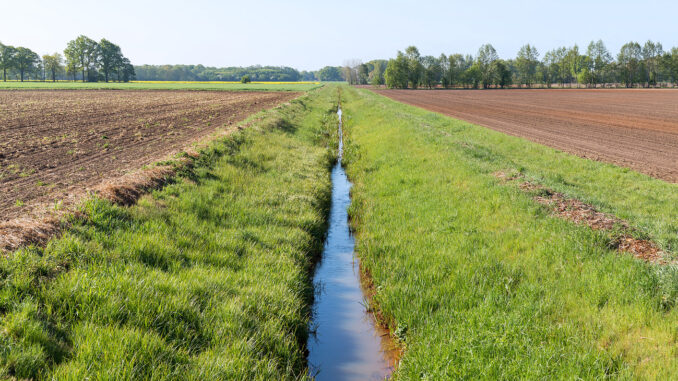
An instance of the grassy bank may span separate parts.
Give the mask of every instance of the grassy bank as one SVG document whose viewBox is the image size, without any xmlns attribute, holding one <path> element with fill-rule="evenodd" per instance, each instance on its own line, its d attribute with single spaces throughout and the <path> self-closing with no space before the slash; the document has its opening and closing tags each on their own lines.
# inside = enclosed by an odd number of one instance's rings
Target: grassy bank
<svg viewBox="0 0 678 381">
<path fill-rule="evenodd" d="M 322 86 L 322 84 L 314 83 L 290 83 L 292 82 L 278 83 L 273 82 L 267 83 L 251 83 L 247 84 L 235 83 L 205 82 L 142 82 L 120 83 L 111 82 L 107 83 L 101 82 L 88 83 L 78 82 L 5 82 L 0 81 L 0 90 L 5 89 L 68 89 L 77 90 L 85 89 L 108 90 L 211 90 L 234 91 L 308 91 Z"/>
<path fill-rule="evenodd" d="M 665 249 L 673 249 L 677 241 L 678 187 L 618 167 L 579 158 L 522 140 L 390 100 L 367 91 L 347 88 L 342 93 L 346 140 L 345 162 L 354 185 L 351 215 L 356 232 L 358 253 L 373 278 L 376 289 L 375 301 L 395 334 L 401 338 L 407 350 L 396 376 L 400 379 L 429 379 L 482 378 L 486 379 L 583 378 L 672 378 L 678 374 L 676 343 L 678 273 L 674 267 L 650 265 L 610 249 L 607 235 L 555 217 L 514 185 L 504 184 L 492 174 L 497 171 L 520 172 L 528 179 L 586 201 L 628 220 L 640 233 L 658 241 Z"/>
<path fill-rule="evenodd" d="M 331 192 L 329 170 L 337 144 L 329 138 L 336 129 L 336 89 L 325 87 L 250 120 L 250 127 L 213 144 L 202 152 L 193 169 L 184 173 L 171 184 L 142 198 L 136 206 L 125 208 L 92 199 L 82 209 L 87 218 L 79 220 L 62 238 L 51 241 L 45 249 L 31 248 L 15 252 L 0 260 L 0 310 L 2 314 L 0 333 L 0 374 L 4 377 L 44 379 L 294 379 L 306 377 L 305 345 L 313 291 L 310 270 L 322 247 Z"/>
</svg>

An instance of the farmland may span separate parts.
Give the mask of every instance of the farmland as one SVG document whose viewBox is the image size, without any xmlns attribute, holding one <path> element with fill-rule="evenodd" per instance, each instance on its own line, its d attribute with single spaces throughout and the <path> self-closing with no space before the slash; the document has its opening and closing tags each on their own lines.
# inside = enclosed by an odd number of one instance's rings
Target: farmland
<svg viewBox="0 0 678 381">
<path fill-rule="evenodd" d="M 85 89 L 100 90 L 193 90 L 216 91 L 291 91 L 296 92 L 309 90 L 320 87 L 321 83 L 313 82 L 271 82 L 249 83 L 245 84 L 239 83 L 217 82 L 148 81 L 130 82 L 74 82 L 70 81 L 46 82 L 27 82 L 9 81 L 7 82 L 0 82 L 0 89 L 11 89 L 15 90 L 36 89 L 44 89 L 81 90 Z"/>
<path fill-rule="evenodd" d="M 213 133 L 232 129 L 236 123 L 263 109 L 269 108 L 298 96 L 296 92 L 198 92 L 176 91 L 27 91 L 0 91 L 0 103 L 2 110 L 0 117 L 0 186 L 3 196 L 0 200 L 0 214 L 5 220 L 24 214 L 32 203 L 49 203 L 82 195 L 86 189 L 109 178 L 120 176 L 162 159 Z"/>
<path fill-rule="evenodd" d="M 347 171 L 354 184 L 350 216 L 356 235 L 356 249 L 365 273 L 369 273 L 376 288 L 374 302 L 383 319 L 406 350 L 394 378 L 406 380 L 471 379 L 673 379 L 678 372 L 675 351 L 675 327 L 678 320 L 678 271 L 675 265 L 649 264 L 617 249 L 613 232 L 598 230 L 565 219 L 538 201 L 555 191 L 600 210 L 624 219 L 637 236 L 656 241 L 671 259 L 676 257 L 678 223 L 678 186 L 618 166 L 585 159 L 535 143 L 385 98 L 363 88 L 342 91 Z M 494 93 L 472 92 L 464 96 L 493 97 Z M 403 97 L 415 97 L 426 92 L 403 91 Z M 540 184 L 536 191 L 526 190 L 526 184 Z M 506 94 L 520 98 L 519 90 Z M 444 91 L 430 93 L 444 97 Z"/>
<path fill-rule="evenodd" d="M 378 90 L 379 93 L 400 101 L 543 144 L 590 159 L 600 160 L 627 167 L 655 177 L 678 183 L 678 92 L 670 90 L 541 90 L 489 91 L 483 92 L 458 90 L 442 91 L 410 91 Z"/>
<path fill-rule="evenodd" d="M 346 174 L 353 184 L 349 214 L 363 281 L 369 288 L 369 309 L 396 344 L 399 362 L 393 376 L 399 380 L 477 378 L 672 378 L 677 372 L 674 349 L 678 307 L 678 271 L 675 265 L 678 243 L 678 185 L 668 182 L 675 171 L 665 163 L 674 151 L 670 138 L 674 127 L 673 92 L 633 90 L 391 91 L 328 85 L 306 92 L 47 90 L 0 91 L 2 114 L 3 212 L 10 217 L 24 215 L 31 206 L 84 192 L 105 180 L 127 174 L 193 146 L 187 163 L 137 201 L 122 205 L 98 196 L 78 197 L 64 231 L 47 243 L 7 252 L 0 261 L 2 325 L 0 338 L 1 376 L 40 379 L 84 378 L 149 379 L 308 379 L 308 339 L 317 333 L 313 300 L 324 296 L 313 285 L 313 270 L 333 234 L 327 232 L 332 189 L 330 170 L 337 156 L 337 104 L 341 101 Z M 624 249 L 620 238 L 651 244 L 652 256 Z M 563 217 L 576 215 L 584 207 L 593 222 Z M 341 327 L 351 329 L 353 322 L 343 310 Z"/>
<path fill-rule="evenodd" d="M 1 378 L 34 379 L 302 379 L 307 378 L 304 346 L 314 292 L 310 272 L 322 247 L 331 190 L 328 173 L 336 151 L 336 90 L 328 87 L 302 96 L 247 121 L 247 127 L 213 139 L 193 156 L 193 164 L 176 175 L 171 183 L 142 197 L 136 205 L 120 206 L 99 198 L 88 198 L 71 219 L 69 229 L 44 247 L 30 246 L 0 257 L 1 286 L 0 373 Z M 237 106 L 247 113 L 246 103 L 272 104 L 295 95 L 248 94 L 242 100 L 237 93 L 109 93 L 107 105 L 120 96 L 121 105 L 141 116 L 146 108 L 156 109 L 156 115 L 186 115 L 204 118 Z M 68 93 L 62 96 L 72 104 L 87 103 L 86 96 L 97 98 L 91 93 Z M 227 122 L 226 113 L 211 120 Z M 204 107 L 217 102 L 217 111 Z M 116 110 L 109 110 L 108 116 L 113 118 Z M 152 144 L 166 146 L 160 139 Z"/>
</svg>

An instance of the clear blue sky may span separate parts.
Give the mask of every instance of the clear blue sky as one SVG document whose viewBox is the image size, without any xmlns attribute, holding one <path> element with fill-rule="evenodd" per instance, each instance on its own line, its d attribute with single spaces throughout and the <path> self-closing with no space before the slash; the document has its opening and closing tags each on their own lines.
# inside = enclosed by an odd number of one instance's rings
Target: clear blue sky
<svg viewBox="0 0 678 381">
<path fill-rule="evenodd" d="M 118 44 L 134 64 L 202 64 L 211 66 L 286 65 L 303 70 L 314 70 L 326 65 L 340 65 L 347 59 L 387 58 L 411 44 L 418 46 L 422 54 L 475 53 L 481 44 L 491 42 L 503 58 L 513 57 L 521 45 L 528 42 L 535 45 L 541 53 L 555 47 L 577 43 L 584 48 L 591 39 L 603 39 L 614 55 L 624 43 L 632 39 L 643 42 L 649 39 L 662 42 L 665 49 L 678 45 L 678 2 L 645 0 L 563 1 L 530 0 L 514 1 L 353 0 L 339 1 L 290 0 L 286 1 L 256 0 L 236 1 L 178 0 L 54 1 L 21 0 L 3 1 L 0 25 L 0 43 L 29 47 L 40 54 L 62 51 L 67 41 L 82 33 L 97 40 L 104 37 Z"/>
</svg>

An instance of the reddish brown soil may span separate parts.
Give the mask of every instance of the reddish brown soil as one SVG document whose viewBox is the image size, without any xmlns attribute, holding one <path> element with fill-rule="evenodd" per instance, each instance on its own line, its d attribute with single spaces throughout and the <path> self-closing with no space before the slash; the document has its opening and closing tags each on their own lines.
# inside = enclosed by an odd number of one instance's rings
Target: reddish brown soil
<svg viewBox="0 0 678 381">
<path fill-rule="evenodd" d="M 538 90 L 373 90 L 378 93 L 402 102 L 434 111 L 509 134 L 521 137 L 587 158 L 604 161 L 627 167 L 667 181 L 678 182 L 678 91 L 656 89 L 582 90 Z"/>
<path fill-rule="evenodd" d="M 0 91 L 0 222 L 25 216 L 37 204 L 49 204 L 59 200 L 76 198 L 84 194 L 86 189 L 164 158 L 220 129 L 224 129 L 256 112 L 294 98 L 298 93 L 276 92 L 118 91 L 86 91 Z"/>
</svg>

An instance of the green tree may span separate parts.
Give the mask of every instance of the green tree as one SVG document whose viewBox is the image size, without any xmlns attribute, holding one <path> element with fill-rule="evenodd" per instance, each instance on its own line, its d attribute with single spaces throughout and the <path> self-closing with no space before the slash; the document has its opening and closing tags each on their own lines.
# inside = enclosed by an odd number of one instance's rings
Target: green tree
<svg viewBox="0 0 678 381">
<path fill-rule="evenodd" d="M 644 45 L 641 52 L 645 70 L 645 77 L 644 79 L 648 86 L 656 86 L 658 79 L 658 74 L 660 66 L 660 60 L 663 54 L 663 48 L 660 42 L 655 43 L 649 40 Z"/>
<path fill-rule="evenodd" d="M 565 59 L 567 52 L 567 48 L 561 47 L 547 52 L 544 56 L 543 62 L 546 68 L 548 79 L 547 87 L 551 87 L 552 83 L 559 83 L 562 87 L 568 74 L 568 70 Z"/>
<path fill-rule="evenodd" d="M 38 54 L 27 48 L 21 47 L 17 47 L 15 57 L 14 59 L 16 67 L 20 74 L 21 83 L 22 81 L 23 83 L 25 74 L 35 71 L 37 69 L 36 65 L 40 62 L 40 58 Z"/>
<path fill-rule="evenodd" d="M 473 88 L 477 89 L 483 78 L 482 70 L 478 62 L 475 62 L 463 72 L 462 78 L 462 82 L 466 85 L 468 85 Z"/>
<path fill-rule="evenodd" d="M 240 83 L 246 84 L 251 82 L 251 79 L 249 75 L 245 75 L 241 78 Z"/>
<path fill-rule="evenodd" d="M 3 81 L 7 81 L 7 71 L 13 68 L 15 64 L 16 49 L 12 46 L 0 44 L 0 66 L 3 72 Z"/>
<path fill-rule="evenodd" d="M 494 79 L 494 68 L 493 63 L 499 58 L 494 47 L 490 44 L 485 44 L 480 47 L 476 59 L 476 63 L 481 77 L 481 81 L 483 88 L 487 88 L 493 83 Z"/>
<path fill-rule="evenodd" d="M 90 77 L 89 73 L 95 63 L 96 64 L 99 54 L 99 47 L 97 42 L 84 35 L 80 35 L 74 40 L 69 41 L 64 52 L 67 62 L 67 66 L 79 68 L 82 72 L 82 79 L 84 83 Z"/>
<path fill-rule="evenodd" d="M 529 44 L 526 44 L 520 48 L 515 63 L 519 76 L 521 84 L 525 84 L 527 87 L 531 87 L 535 79 L 537 66 L 539 62 L 538 57 L 539 57 L 539 53 L 537 49 Z"/>
<path fill-rule="evenodd" d="M 60 53 L 55 53 L 51 55 L 43 55 L 42 60 L 43 60 L 44 68 L 51 76 L 52 81 L 55 82 L 57 75 L 61 73 L 64 69 L 63 64 L 63 58 Z"/>
<path fill-rule="evenodd" d="M 423 70 L 422 81 L 423 84 L 430 89 L 435 87 L 440 80 L 441 72 L 441 68 L 440 64 L 436 58 L 432 56 L 424 56 L 421 60 Z"/>
<path fill-rule="evenodd" d="M 410 46 L 405 50 L 405 54 L 407 58 L 408 70 L 407 69 L 409 83 L 413 89 L 416 89 L 421 82 L 423 70 L 423 66 L 421 62 L 421 58 L 420 54 L 418 50 L 415 46 Z"/>
<path fill-rule="evenodd" d="M 341 75 L 341 71 L 340 68 L 332 66 L 326 66 L 318 71 L 318 79 L 321 81 L 342 81 L 343 79 Z"/>
<path fill-rule="evenodd" d="M 104 77 L 105 82 L 109 82 L 109 75 L 113 73 L 117 67 L 121 65 L 123 56 L 119 46 L 103 38 L 98 44 L 97 54 L 98 52 L 98 59 L 96 60 L 99 64 Z"/>
<path fill-rule="evenodd" d="M 619 66 L 621 80 L 627 88 L 632 87 L 638 82 L 640 65 L 642 57 L 642 47 L 636 42 L 630 42 L 623 45 L 617 57 L 617 63 Z"/>
<path fill-rule="evenodd" d="M 504 60 L 498 59 L 492 62 L 493 68 L 493 72 L 495 76 L 494 84 L 499 85 L 502 89 L 506 86 L 510 86 L 512 83 L 512 74 L 508 67 L 507 63 Z"/>
<path fill-rule="evenodd" d="M 135 69 L 128 58 L 123 57 L 122 61 L 120 65 L 117 69 L 118 74 L 117 75 L 119 81 L 128 82 L 135 79 L 136 77 Z"/>
<path fill-rule="evenodd" d="M 473 62 L 473 58 L 469 56 L 465 58 L 462 54 L 452 54 L 448 56 L 448 82 L 450 86 L 454 86 L 460 84 L 464 84 L 464 73 L 470 66 Z"/>
<path fill-rule="evenodd" d="M 568 49 L 565 54 L 564 61 L 565 72 L 567 81 L 571 84 L 573 81 L 577 81 L 579 74 L 583 68 L 584 62 L 584 57 L 580 54 L 578 45 L 575 44 L 572 48 Z"/>
<path fill-rule="evenodd" d="M 590 60 L 590 67 L 591 83 L 596 84 L 605 82 L 607 72 L 613 59 L 602 40 L 598 40 L 597 42 L 591 41 L 587 49 L 587 55 Z"/>
<path fill-rule="evenodd" d="M 442 86 L 447 89 L 450 85 L 449 81 L 449 77 L 450 65 L 448 57 L 443 53 L 438 57 L 438 63 L 440 67 L 440 81 Z"/>
<path fill-rule="evenodd" d="M 408 58 L 399 50 L 396 58 L 389 60 L 384 74 L 386 86 L 390 88 L 398 88 L 402 89 L 407 88 L 409 79 L 408 74 L 409 67 L 408 62 Z"/>
<path fill-rule="evenodd" d="M 673 83 L 678 84 L 678 46 L 671 49 L 670 53 L 666 53 L 664 58 L 664 62 L 668 72 L 672 79 Z"/>
<path fill-rule="evenodd" d="M 367 84 L 369 79 L 369 65 L 363 63 L 357 66 L 357 74 L 358 84 L 363 85 Z"/>
<path fill-rule="evenodd" d="M 373 86 L 377 87 L 383 84 L 384 82 L 384 78 L 382 72 L 381 66 L 380 64 L 376 64 L 374 68 L 375 69 L 370 72 L 369 78 L 370 76 L 370 84 Z"/>
</svg>

